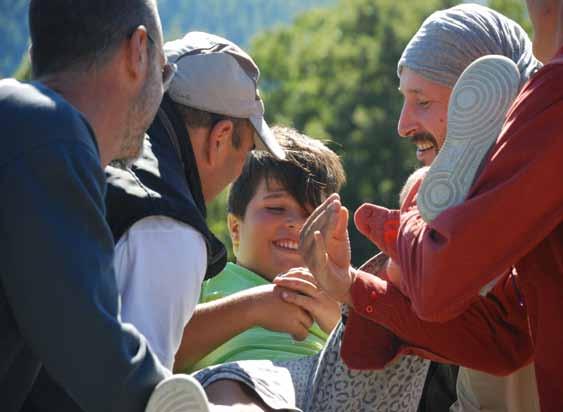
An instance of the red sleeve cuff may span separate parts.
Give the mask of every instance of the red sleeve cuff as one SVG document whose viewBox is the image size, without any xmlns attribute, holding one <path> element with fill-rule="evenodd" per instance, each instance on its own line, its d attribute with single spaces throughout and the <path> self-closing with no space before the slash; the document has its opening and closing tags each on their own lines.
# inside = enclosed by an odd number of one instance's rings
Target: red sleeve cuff
<svg viewBox="0 0 563 412">
<path fill-rule="evenodd" d="M 358 271 L 355 281 L 351 289 L 352 298 L 354 303 L 354 308 L 351 307 L 342 340 L 341 355 L 347 366 L 353 369 L 382 369 L 396 357 L 401 343 L 393 333 L 368 318 L 375 310 L 373 305 L 380 293 L 384 293 L 386 289 L 386 282 L 379 278 L 361 271 Z"/>
<path fill-rule="evenodd" d="M 386 294 L 388 283 L 384 280 L 377 276 L 358 270 L 353 284 L 350 290 L 354 309 L 357 313 L 367 317 L 373 317 L 374 310 L 374 306 L 379 297 Z"/>
</svg>

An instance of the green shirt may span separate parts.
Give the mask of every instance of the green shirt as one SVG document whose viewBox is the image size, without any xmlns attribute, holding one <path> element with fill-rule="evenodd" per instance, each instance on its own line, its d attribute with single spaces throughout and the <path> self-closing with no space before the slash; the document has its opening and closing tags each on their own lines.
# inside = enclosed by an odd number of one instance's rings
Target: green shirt
<svg viewBox="0 0 563 412">
<path fill-rule="evenodd" d="M 287 360 L 314 355 L 322 349 L 328 337 L 316 323 L 311 327 L 308 337 L 303 341 L 299 342 L 294 340 L 289 334 L 271 331 L 260 327 L 253 327 L 234 337 L 207 355 L 192 367 L 194 371 L 210 366 L 223 363 L 242 360 Z M 229 263 L 219 275 L 203 283 L 200 304 L 225 297 L 234 293 L 254 287 L 271 283 L 258 275 L 236 264 Z M 219 324 L 211 327 L 221 327 Z"/>
</svg>

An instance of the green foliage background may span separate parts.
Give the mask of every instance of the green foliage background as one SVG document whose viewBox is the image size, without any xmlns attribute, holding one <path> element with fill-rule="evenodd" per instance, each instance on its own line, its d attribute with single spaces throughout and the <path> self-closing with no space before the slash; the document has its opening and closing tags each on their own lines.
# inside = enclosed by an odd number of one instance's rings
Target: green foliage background
<svg viewBox="0 0 563 412">
<path fill-rule="evenodd" d="M 189 31 L 200 30 L 225 36 L 246 48 L 251 37 L 262 30 L 269 29 L 277 25 L 288 23 L 300 12 L 316 7 L 333 4 L 336 0 L 177 0 L 158 0 L 158 5 L 165 34 L 165 38 L 169 40 L 177 38 Z M 27 72 L 28 67 L 26 50 L 28 46 L 28 36 L 27 11 L 29 0 L 0 0 L 0 70 L 0 78 L 10 75 L 15 71 L 23 60 L 23 65 L 18 72 L 21 76 Z"/>
<path fill-rule="evenodd" d="M 28 45 L 28 35 L 27 12 L 29 0 L 0 0 L 0 78 L 10 75 L 21 64 L 23 57 L 27 54 L 26 49 Z"/>
<path fill-rule="evenodd" d="M 403 99 L 397 90 L 396 64 L 406 44 L 425 18 L 435 10 L 455 5 L 458 1 L 440 0 L 398 1 L 394 0 L 340 0 L 334 7 L 310 11 L 300 16 L 293 25 L 261 34 L 253 40 L 251 51 L 263 73 L 262 89 L 267 109 L 267 117 L 270 122 L 291 125 L 312 136 L 331 139 L 333 149 L 341 155 L 349 181 L 342 192 L 343 202 L 352 211 L 365 201 L 391 207 L 398 207 L 398 194 L 407 176 L 418 166 L 412 145 L 397 136 L 396 128 Z M 378 251 L 357 232 L 351 222 L 350 231 L 354 264 L 358 265 Z M 517 0 L 493 0 L 489 5 L 522 22 L 526 15 L 524 5 Z"/>
<path fill-rule="evenodd" d="M 343 202 L 352 211 L 365 201 L 396 208 L 399 190 L 408 175 L 418 166 L 412 145 L 397 136 L 396 125 L 403 100 L 397 90 L 396 63 L 405 45 L 426 17 L 434 11 L 460 2 L 452 0 L 419 0 L 415 1 L 378 0 L 245 0 L 158 0 L 167 40 L 178 37 L 189 30 L 203 30 L 223 35 L 248 48 L 262 71 L 261 89 L 266 105 L 266 116 L 271 125 L 278 123 L 292 126 L 312 136 L 330 140 L 332 148 L 341 155 L 349 181 L 342 192 Z M 27 42 L 27 29 L 23 23 L 28 1 L 0 0 L 0 47 L 8 52 L 0 56 L 0 77 L 7 66 L 16 67 L 20 57 L 14 58 L 12 51 Z M 208 209 L 208 220 L 213 231 L 230 246 L 226 222 L 226 191 Z M 489 0 L 489 6 L 520 22 L 530 34 L 531 28 L 523 2 L 519 0 Z M 351 223 L 350 228 L 354 263 L 358 265 L 376 252 L 375 248 L 358 233 Z M 24 79 L 29 73 L 27 61 L 18 70 L 17 76 Z"/>
</svg>

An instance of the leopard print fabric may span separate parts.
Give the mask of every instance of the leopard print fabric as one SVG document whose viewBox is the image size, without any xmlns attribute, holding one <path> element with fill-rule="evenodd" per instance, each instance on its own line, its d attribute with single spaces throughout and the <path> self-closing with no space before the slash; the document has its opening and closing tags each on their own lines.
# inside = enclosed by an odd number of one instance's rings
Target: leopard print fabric
<svg viewBox="0 0 563 412">
<path fill-rule="evenodd" d="M 242 361 L 215 366 L 198 372 L 195 376 L 204 387 L 218 380 L 225 379 L 232 379 L 243 383 L 250 387 L 267 405 L 276 410 L 284 410 L 310 412 L 368 411 L 387 412 L 416 412 L 420 399 L 429 365 L 429 361 L 413 356 L 402 357 L 381 371 L 355 371 L 348 368 L 339 355 L 344 326 L 341 322 L 331 335 L 324 350 L 318 355 L 295 360 L 274 362 L 268 361 Z"/>
<path fill-rule="evenodd" d="M 416 412 L 419 404 L 430 362 L 415 356 L 404 356 L 382 370 L 374 371 L 363 371 L 351 370 L 345 365 L 340 356 L 340 349 L 345 326 L 341 321 L 330 336 L 325 347 L 318 355 L 289 361 L 241 361 L 210 367 L 196 373 L 195 376 L 204 387 L 221 379 L 231 379 L 243 383 L 252 389 L 267 405 L 276 410 L 311 412 Z M 380 253 L 365 263 L 360 269 L 375 274 L 381 274 L 387 262 L 388 257 Z M 348 308 L 343 305 L 342 318 L 347 319 Z"/>
</svg>

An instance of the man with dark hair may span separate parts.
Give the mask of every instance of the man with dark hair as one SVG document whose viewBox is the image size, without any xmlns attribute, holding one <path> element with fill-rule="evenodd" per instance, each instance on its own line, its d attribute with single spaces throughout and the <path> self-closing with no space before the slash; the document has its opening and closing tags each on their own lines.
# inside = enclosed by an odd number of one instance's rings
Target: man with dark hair
<svg viewBox="0 0 563 412">
<path fill-rule="evenodd" d="M 177 386 L 187 388 L 183 393 L 197 397 L 199 388 L 188 378 L 166 379 L 170 374 L 151 352 L 144 337 L 133 327 L 120 322 L 118 294 L 113 267 L 114 243 L 105 219 L 104 197 L 106 186 L 103 169 L 112 159 L 131 159 L 139 155 L 144 131 L 150 124 L 161 100 L 164 87 L 173 73 L 162 51 L 162 33 L 156 3 L 148 0 L 120 2 L 108 1 L 31 0 L 29 11 L 34 82 L 23 84 L 11 79 L 0 81 L 0 117 L 6 138 L 0 155 L 0 188 L 4 195 L 0 216 L 1 245 L 0 296 L 0 395 L 3 412 L 19 411 L 32 390 L 39 372 L 45 370 L 84 411 L 143 411 L 152 392 L 148 410 L 168 410 L 160 406 Z M 197 401 L 204 405 L 206 397 L 200 396 Z M 60 410 L 58 405 L 50 405 L 49 410 Z M 187 406 L 186 394 L 179 403 Z"/>
<path fill-rule="evenodd" d="M 115 261 L 117 285 L 122 298 L 122 315 L 124 320 L 133 324 L 144 334 L 163 365 L 172 369 L 185 325 L 191 317 L 199 298 L 202 281 L 219 273 L 226 264 L 226 249 L 209 229 L 205 220 L 207 204 L 240 174 L 247 153 L 255 147 L 268 150 L 283 159 L 284 153 L 263 118 L 264 108 L 257 88 L 259 69 L 249 55 L 230 41 L 207 33 L 191 32 L 182 38 L 165 44 L 166 57 L 178 67 L 178 71 L 164 97 L 156 118 L 145 139 L 143 156 L 128 168 L 107 167 L 106 171 L 109 185 L 107 198 L 108 220 L 117 244 Z"/>
</svg>

